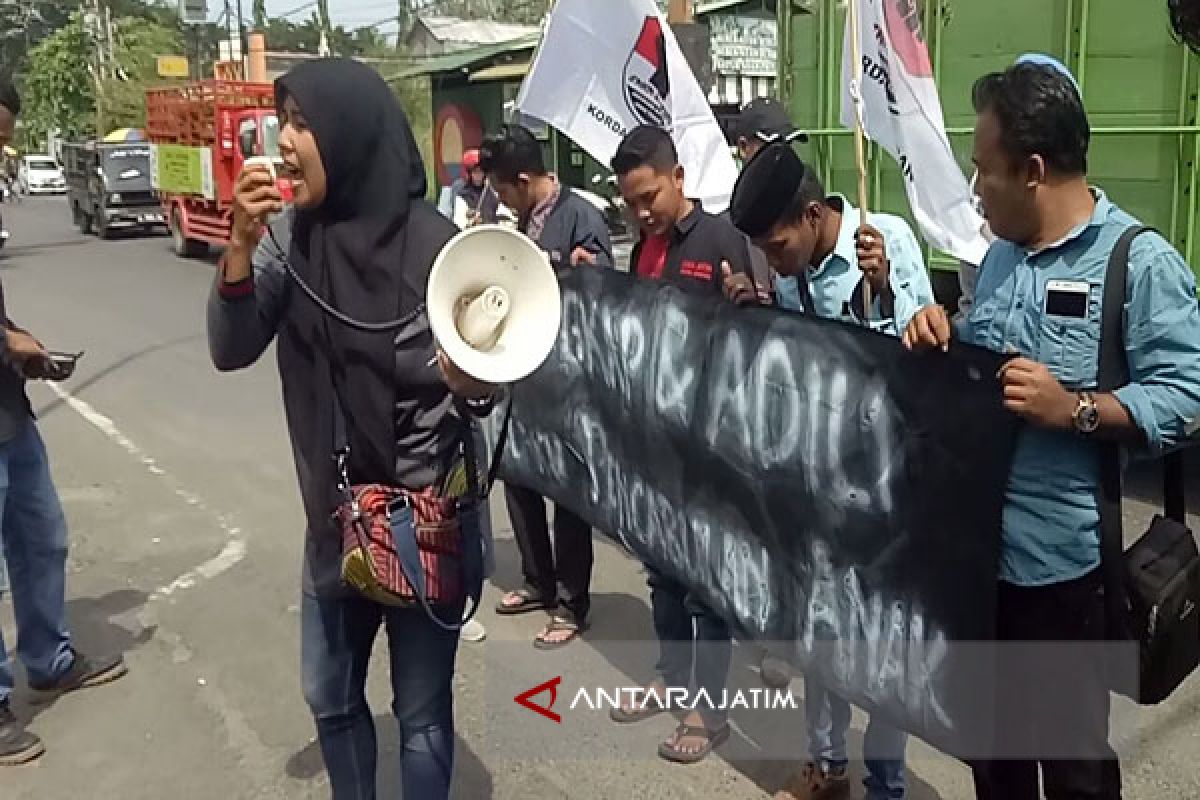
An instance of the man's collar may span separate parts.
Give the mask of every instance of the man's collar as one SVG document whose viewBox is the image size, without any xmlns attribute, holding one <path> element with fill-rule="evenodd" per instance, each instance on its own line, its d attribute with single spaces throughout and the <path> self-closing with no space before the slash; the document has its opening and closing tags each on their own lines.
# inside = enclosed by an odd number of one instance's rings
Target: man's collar
<svg viewBox="0 0 1200 800">
<path fill-rule="evenodd" d="M 860 223 L 860 213 L 845 197 L 839 194 L 831 194 L 827 200 L 827 205 L 836 209 L 837 204 L 841 205 L 841 220 L 837 239 L 833 250 L 821 264 L 811 270 L 815 274 L 824 270 L 835 256 L 852 265 L 856 263 L 856 240 L 855 235 Z"/>
<path fill-rule="evenodd" d="M 1066 236 L 1035 251 L 1027 251 L 1032 257 L 1061 247 L 1077 239 L 1092 227 L 1104 225 L 1108 220 L 1114 208 L 1113 204 L 1107 197 L 1103 190 L 1096 187 L 1088 187 L 1095 201 L 1095 205 L 1092 214 L 1088 220 L 1071 229 Z"/>
<path fill-rule="evenodd" d="M 686 236 L 690 234 L 695 227 L 699 220 L 702 212 L 700 202 L 696 200 L 692 200 L 693 206 L 691 211 L 674 225 L 675 231 L 681 236 Z"/>
</svg>

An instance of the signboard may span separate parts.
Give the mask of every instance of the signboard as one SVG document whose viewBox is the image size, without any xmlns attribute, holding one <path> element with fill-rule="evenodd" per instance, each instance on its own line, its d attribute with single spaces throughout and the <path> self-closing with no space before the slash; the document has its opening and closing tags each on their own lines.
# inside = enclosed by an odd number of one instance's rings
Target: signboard
<svg viewBox="0 0 1200 800">
<path fill-rule="evenodd" d="M 159 77 L 170 78 L 188 78 L 190 75 L 190 66 L 187 58 L 182 56 L 158 56 L 156 59 L 157 73 Z"/>
<path fill-rule="evenodd" d="M 721 14 L 715 14 L 708 17 L 713 71 L 719 75 L 735 75 L 773 77 L 777 74 L 777 24 L 774 18 Z"/>
<path fill-rule="evenodd" d="M 154 145 L 151 150 L 151 164 L 152 186 L 156 191 L 202 196 L 209 200 L 216 200 L 211 158 L 211 151 L 207 148 L 178 145 Z"/>
<path fill-rule="evenodd" d="M 207 23 L 208 19 L 207 0 L 180 0 L 179 7 L 180 18 L 184 24 L 189 24 L 198 25 Z"/>
</svg>

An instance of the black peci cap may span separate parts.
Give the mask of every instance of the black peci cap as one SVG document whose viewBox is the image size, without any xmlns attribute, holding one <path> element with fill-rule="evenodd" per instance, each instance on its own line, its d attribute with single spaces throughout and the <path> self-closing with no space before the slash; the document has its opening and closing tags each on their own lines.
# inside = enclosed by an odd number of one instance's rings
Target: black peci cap
<svg viewBox="0 0 1200 800">
<path fill-rule="evenodd" d="M 733 192 L 730 207 L 730 219 L 742 233 L 753 238 L 764 236 L 780 221 L 801 188 L 808 168 L 796 154 L 790 145 L 782 142 L 776 142 L 766 146 L 751 159 L 740 175 Z"/>
<path fill-rule="evenodd" d="M 772 142 L 777 140 L 807 142 L 807 135 L 797 130 L 783 107 L 774 98 L 762 97 L 751 101 L 742 107 L 735 124 L 735 136 L 750 139 L 757 139 L 763 142 Z"/>
</svg>

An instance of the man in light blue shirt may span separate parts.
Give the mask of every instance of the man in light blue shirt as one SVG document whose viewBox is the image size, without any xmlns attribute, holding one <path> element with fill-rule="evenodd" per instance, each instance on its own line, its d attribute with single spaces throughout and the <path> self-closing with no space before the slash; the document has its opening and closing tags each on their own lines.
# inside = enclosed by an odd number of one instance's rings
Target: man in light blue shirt
<svg viewBox="0 0 1200 800">
<path fill-rule="evenodd" d="M 1137 221 L 1086 182 L 1086 159 L 1090 132 L 1082 101 L 1070 77 L 1052 65 L 1024 63 L 981 78 L 975 87 L 977 190 L 996 240 L 982 263 L 973 308 L 954 326 L 939 306 L 926 307 L 914 317 L 903 337 L 910 348 L 948 348 L 952 338 L 1014 356 L 1001 371 L 1005 406 L 1026 420 L 1014 457 L 1004 507 L 997 625 L 1001 641 L 1090 642 L 1105 638 L 1105 610 L 1099 565 L 1098 442 L 1117 441 L 1134 453 L 1156 455 L 1186 443 L 1200 419 L 1200 313 L 1192 271 L 1172 246 L 1156 233 L 1136 237 L 1129 257 L 1124 337 L 1130 383 L 1112 393 L 1095 393 L 1105 270 L 1116 240 Z M 1067 744 L 1044 735 L 1048 721 L 1013 711 L 1000 721 L 1001 742 L 1029 742 L 1031 761 L 1006 760 L 974 765 L 978 798 L 1039 798 L 1039 770 L 1046 798 L 1120 798 L 1120 767 L 1108 743 L 1109 692 L 1103 665 L 1079 647 L 1055 650 L 1071 663 L 1054 665 L 1068 677 L 1053 684 L 1055 712 L 1080 716 Z M 1044 686 L 1049 679 L 1036 666 L 1004 675 L 1015 685 Z M 1063 758 L 1064 748 L 1087 757 Z M 1017 704 L 1000 703 L 1001 716 Z"/>
<path fill-rule="evenodd" d="M 772 268 L 782 276 L 795 276 L 807 286 L 809 298 L 803 311 L 831 319 L 840 319 L 897 336 L 921 307 L 933 302 L 933 294 L 917 240 L 903 219 L 887 214 L 870 214 L 870 224 L 863 224 L 860 213 L 841 195 L 828 196 L 816 175 L 786 143 L 772 143 L 763 148 L 745 168 L 734 191 L 730 213 L 734 224 L 764 251 Z M 851 704 L 808 679 L 805 694 L 810 760 L 776 797 L 806 798 L 825 795 L 847 784 L 846 734 L 851 720 Z M 904 756 L 907 734 L 872 716 L 865 735 L 864 754 L 868 772 L 865 782 L 868 800 L 894 800 L 905 796 Z M 757 292 L 747 276 L 726 273 L 726 293 L 737 303 L 755 303 Z M 864 302 L 864 285 L 870 285 L 870 315 Z"/>
<path fill-rule="evenodd" d="M 872 212 L 865 224 L 859 211 L 842 195 L 827 195 L 817 175 L 786 144 L 772 143 L 757 154 L 738 181 L 743 205 L 730 207 L 734 223 L 766 254 L 768 261 L 780 275 L 806 281 L 812 307 L 802 309 L 826 318 L 840 319 L 898 336 L 919 309 L 933 302 L 933 294 L 919 244 L 907 223 L 898 216 Z M 733 275 L 728 285 L 731 295 L 737 302 L 752 302 L 752 288 L 743 276 Z M 864 302 L 864 285 L 870 288 L 871 307 L 868 316 Z"/>
</svg>

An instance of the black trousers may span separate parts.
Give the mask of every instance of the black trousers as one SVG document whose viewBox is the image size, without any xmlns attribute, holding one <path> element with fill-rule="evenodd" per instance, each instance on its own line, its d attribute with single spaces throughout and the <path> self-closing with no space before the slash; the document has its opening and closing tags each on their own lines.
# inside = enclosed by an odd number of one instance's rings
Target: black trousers
<svg viewBox="0 0 1200 800">
<path fill-rule="evenodd" d="M 553 599 L 560 596 L 558 586 L 562 587 L 561 603 L 578 622 L 584 622 L 590 610 L 590 583 L 594 554 L 591 527 L 587 522 L 565 507 L 555 504 L 553 525 L 554 539 L 552 547 L 545 500 L 539 493 L 522 487 L 506 484 L 506 503 L 521 557 L 523 575 L 527 585 L 542 596 Z"/>
<path fill-rule="evenodd" d="M 1105 606 L 1099 570 L 1082 578 L 1064 583 L 1026 588 L 1001 581 L 998 593 L 998 640 L 1012 644 L 1000 645 L 997 675 L 997 719 L 999 755 L 1038 756 L 1038 760 L 996 760 L 972 764 L 978 800 L 1039 800 L 1039 766 L 1046 800 L 1119 800 L 1121 796 L 1120 764 L 1108 741 L 1111 696 L 1104 661 L 1100 653 L 1105 635 Z"/>
</svg>

